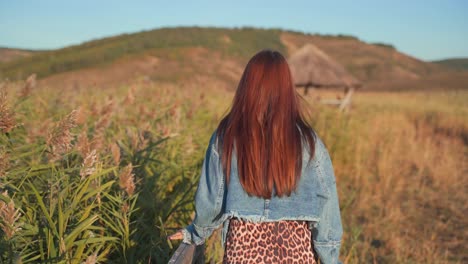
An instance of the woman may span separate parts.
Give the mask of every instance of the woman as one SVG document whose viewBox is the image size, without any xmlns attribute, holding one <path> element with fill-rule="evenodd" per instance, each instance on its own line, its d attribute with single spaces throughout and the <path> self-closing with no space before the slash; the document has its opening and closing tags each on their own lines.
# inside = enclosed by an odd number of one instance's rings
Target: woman
<svg viewBox="0 0 468 264">
<path fill-rule="evenodd" d="M 333 168 L 327 149 L 304 118 L 299 105 L 299 96 L 294 87 L 289 67 L 284 57 L 277 51 L 265 50 L 256 54 L 248 63 L 238 86 L 231 110 L 212 134 L 205 157 L 195 198 L 196 216 L 192 223 L 184 229 L 171 236 L 170 239 L 183 239 L 183 243 L 203 244 L 216 228 L 223 225 L 224 263 L 315 263 L 318 257 L 322 263 L 339 263 L 338 259 L 342 230 L 338 199 Z"/>
</svg>

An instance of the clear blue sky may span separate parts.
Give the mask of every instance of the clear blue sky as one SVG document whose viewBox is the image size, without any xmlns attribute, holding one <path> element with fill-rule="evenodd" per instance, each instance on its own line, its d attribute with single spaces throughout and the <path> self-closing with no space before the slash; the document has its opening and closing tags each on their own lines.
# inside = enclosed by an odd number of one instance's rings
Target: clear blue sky
<svg viewBox="0 0 468 264">
<path fill-rule="evenodd" d="M 230 27 L 250 26 L 266 28 L 272 27 L 296 30 L 311 33 L 354 35 L 367 42 L 381 42 L 393 44 L 398 50 L 421 59 L 430 60 L 451 57 L 468 57 L 468 0 L 394 0 L 390 1 L 368 0 L 319 1 L 311 0 L 275 0 L 265 1 L 261 0 L 213 1 L 200 0 L 188 1 L 175 0 L 171 1 L 135 1 L 80 0 L 76 1 L 42 0 L 0 0 L 0 46 L 34 49 L 52 49 L 107 36 L 169 26 L 207 26 Z"/>
</svg>

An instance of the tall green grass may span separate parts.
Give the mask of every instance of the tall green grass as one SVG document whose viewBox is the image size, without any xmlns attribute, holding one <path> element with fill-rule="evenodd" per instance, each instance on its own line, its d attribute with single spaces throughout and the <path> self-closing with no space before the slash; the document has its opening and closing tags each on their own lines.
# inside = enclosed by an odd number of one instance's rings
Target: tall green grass
<svg viewBox="0 0 468 264">
<path fill-rule="evenodd" d="M 120 98 L 100 97 L 101 103 L 90 103 L 87 94 L 80 98 L 82 102 L 75 104 L 71 98 L 49 98 L 46 92 L 35 91 L 32 95 L 18 96 L 23 88 L 7 83 L 1 88 L 4 96 L 8 89 L 8 95 L 2 97 L 2 116 L 0 139 L 1 212 L 0 217 L 0 263 L 83 263 L 111 262 L 122 263 L 165 262 L 170 256 L 173 247 L 164 238 L 177 227 L 189 222 L 192 195 L 203 154 L 197 151 L 189 156 L 181 150 L 194 151 L 193 142 L 185 142 L 187 138 L 179 135 L 178 127 L 186 120 L 185 111 L 177 102 L 161 100 L 150 109 L 139 108 L 131 94 L 134 89 L 122 90 Z M 143 96 L 136 101 L 145 101 Z"/>
</svg>

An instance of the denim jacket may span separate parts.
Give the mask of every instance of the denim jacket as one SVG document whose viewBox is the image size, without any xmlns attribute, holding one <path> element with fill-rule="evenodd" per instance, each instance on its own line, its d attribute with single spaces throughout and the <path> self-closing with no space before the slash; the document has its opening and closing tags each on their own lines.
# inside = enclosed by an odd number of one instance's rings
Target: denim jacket
<svg viewBox="0 0 468 264">
<path fill-rule="evenodd" d="M 224 247 L 230 218 L 235 217 L 254 222 L 289 220 L 302 220 L 309 221 L 312 232 L 313 245 L 321 263 L 340 263 L 338 258 L 342 235 L 342 228 L 338 198 L 333 167 L 327 149 L 319 137 L 315 134 L 315 156 L 309 163 L 310 152 L 306 143 L 303 152 L 302 173 L 296 189 L 289 197 L 282 197 L 272 196 L 271 200 L 248 195 L 243 189 L 238 177 L 237 162 L 234 151 L 232 157 L 230 182 L 226 185 L 221 162 L 219 142 L 215 131 L 212 135 L 207 149 L 195 198 L 195 217 L 191 224 L 183 229 L 183 242 L 200 245 L 211 235 L 214 230 L 223 225 L 222 242 Z"/>
</svg>

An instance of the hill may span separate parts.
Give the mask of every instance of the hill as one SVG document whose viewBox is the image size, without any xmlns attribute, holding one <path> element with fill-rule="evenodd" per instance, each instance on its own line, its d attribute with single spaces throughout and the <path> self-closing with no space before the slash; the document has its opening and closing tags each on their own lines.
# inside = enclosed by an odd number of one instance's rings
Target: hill
<svg viewBox="0 0 468 264">
<path fill-rule="evenodd" d="M 265 30 L 246 28 L 229 30 L 217 28 L 204 28 L 192 27 L 190 28 L 166 28 L 130 34 L 126 34 L 92 41 L 77 45 L 42 53 L 35 56 L 14 61 L 0 65 L 1 77 L 22 78 L 33 72 L 37 73 L 39 78 L 58 73 L 80 69 L 110 64 L 121 58 L 137 55 L 150 55 L 162 50 L 167 51 L 172 59 L 183 59 L 176 49 L 195 47 L 201 47 L 235 57 L 247 57 L 266 46 L 283 51 L 284 47 L 279 38 L 279 30 Z"/>
<path fill-rule="evenodd" d="M 6 48 L 0 47 L 0 63 L 3 63 L 13 61 L 20 58 L 28 57 L 32 55 L 38 51 L 26 50 L 22 49 Z"/>
<path fill-rule="evenodd" d="M 204 76 L 208 75 L 228 80 L 230 84 L 238 80 L 240 74 L 248 59 L 260 49 L 269 48 L 278 50 L 289 56 L 299 48 L 308 43 L 312 43 L 341 64 L 365 85 L 363 89 L 394 89 L 401 90 L 419 88 L 430 89 L 434 86 L 444 85 L 448 79 L 451 83 L 450 87 L 463 89 L 468 75 L 453 72 L 450 68 L 441 65 L 422 61 L 397 51 L 392 45 L 379 43 L 373 44 L 364 42 L 353 36 L 339 35 L 318 35 L 273 29 L 239 28 L 234 29 L 190 27 L 180 27 L 176 28 L 164 28 L 94 40 L 85 43 L 56 50 L 42 52 L 35 55 L 0 64 L 0 78 L 23 79 L 35 72 L 39 78 L 65 82 L 71 78 L 73 83 L 80 83 L 84 85 L 95 84 L 118 83 L 142 75 L 155 80 L 186 80 L 196 76 Z M 85 74 L 86 78 L 80 75 Z"/>
<path fill-rule="evenodd" d="M 284 43 L 288 45 L 290 54 L 307 43 L 312 43 L 345 66 L 347 69 L 359 79 L 365 81 L 372 81 L 392 78 L 401 79 L 417 79 L 430 74 L 441 69 L 438 66 L 428 63 L 422 61 L 399 52 L 390 45 L 374 44 L 365 43 L 357 38 L 351 37 L 340 37 L 313 35 L 306 35 L 285 33 L 282 38 Z"/>
<path fill-rule="evenodd" d="M 450 58 L 452 59 L 447 59 L 434 61 L 432 62 L 438 64 L 458 70 L 468 70 L 468 58 Z"/>
</svg>

